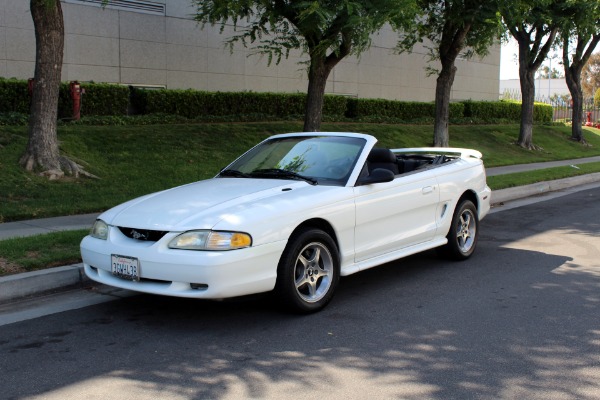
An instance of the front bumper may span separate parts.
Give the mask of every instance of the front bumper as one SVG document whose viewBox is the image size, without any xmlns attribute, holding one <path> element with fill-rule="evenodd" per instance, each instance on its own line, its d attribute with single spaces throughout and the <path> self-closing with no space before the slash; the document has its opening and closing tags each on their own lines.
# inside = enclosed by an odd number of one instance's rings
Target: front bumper
<svg viewBox="0 0 600 400">
<path fill-rule="evenodd" d="M 269 291 L 274 288 L 277 274 L 277 265 L 287 242 L 285 240 L 254 247 L 222 252 L 181 250 L 169 249 L 166 245 L 175 234 L 169 234 L 157 242 L 142 242 L 127 238 L 112 229 L 110 240 L 102 240 L 86 236 L 80 244 L 85 273 L 90 279 L 108 285 L 130 290 L 154 294 L 181 297 L 215 299 L 239 296 Z M 140 273 L 140 281 L 132 281 L 120 278 L 111 274 L 111 253 L 138 258 Z"/>
</svg>

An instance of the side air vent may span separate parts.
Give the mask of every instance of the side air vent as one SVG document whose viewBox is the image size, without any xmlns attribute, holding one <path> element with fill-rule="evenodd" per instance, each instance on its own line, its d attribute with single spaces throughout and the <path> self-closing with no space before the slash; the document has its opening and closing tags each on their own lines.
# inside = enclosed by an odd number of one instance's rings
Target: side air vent
<svg viewBox="0 0 600 400">
<path fill-rule="evenodd" d="M 166 15 L 166 5 L 161 3 L 142 0 L 111 0 L 106 3 L 106 9 L 114 9 L 126 11 L 138 12 L 162 16 Z M 102 7 L 103 3 L 103 0 L 62 0 L 67 3 L 80 4 Z"/>
</svg>

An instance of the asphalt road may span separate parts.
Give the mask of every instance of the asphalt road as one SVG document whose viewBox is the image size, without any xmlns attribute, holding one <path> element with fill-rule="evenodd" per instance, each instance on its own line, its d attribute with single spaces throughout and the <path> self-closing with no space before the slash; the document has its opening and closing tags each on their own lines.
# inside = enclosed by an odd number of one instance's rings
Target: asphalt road
<svg viewBox="0 0 600 400">
<path fill-rule="evenodd" d="M 311 316 L 292 316 L 279 311 L 269 296 L 214 302 L 140 295 L 0 326 L 0 399 L 284 399 L 600 399 L 600 189 L 593 189 L 489 215 L 482 223 L 478 250 L 470 260 L 460 263 L 444 262 L 433 251 L 344 278 L 332 303 L 322 312 Z"/>
</svg>

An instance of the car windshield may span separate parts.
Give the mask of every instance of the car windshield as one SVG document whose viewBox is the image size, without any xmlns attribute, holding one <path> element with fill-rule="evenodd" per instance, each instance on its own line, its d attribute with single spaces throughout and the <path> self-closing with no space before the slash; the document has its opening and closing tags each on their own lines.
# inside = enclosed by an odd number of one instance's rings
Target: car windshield
<svg viewBox="0 0 600 400">
<path fill-rule="evenodd" d="M 296 136 L 270 139 L 260 144 L 245 154 L 221 172 L 219 176 L 228 177 L 291 179 L 302 179 L 312 184 L 337 185 L 345 185 L 366 142 L 363 138 L 335 136 Z"/>
</svg>

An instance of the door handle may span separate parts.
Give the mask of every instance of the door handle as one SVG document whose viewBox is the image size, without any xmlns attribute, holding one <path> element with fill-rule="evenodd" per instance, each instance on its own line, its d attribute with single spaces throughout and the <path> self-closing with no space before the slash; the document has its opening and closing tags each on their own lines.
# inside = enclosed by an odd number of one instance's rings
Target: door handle
<svg viewBox="0 0 600 400">
<path fill-rule="evenodd" d="M 427 186 L 422 188 L 422 194 L 426 195 L 427 194 L 432 193 L 434 191 L 434 187 L 430 186 Z"/>
</svg>

